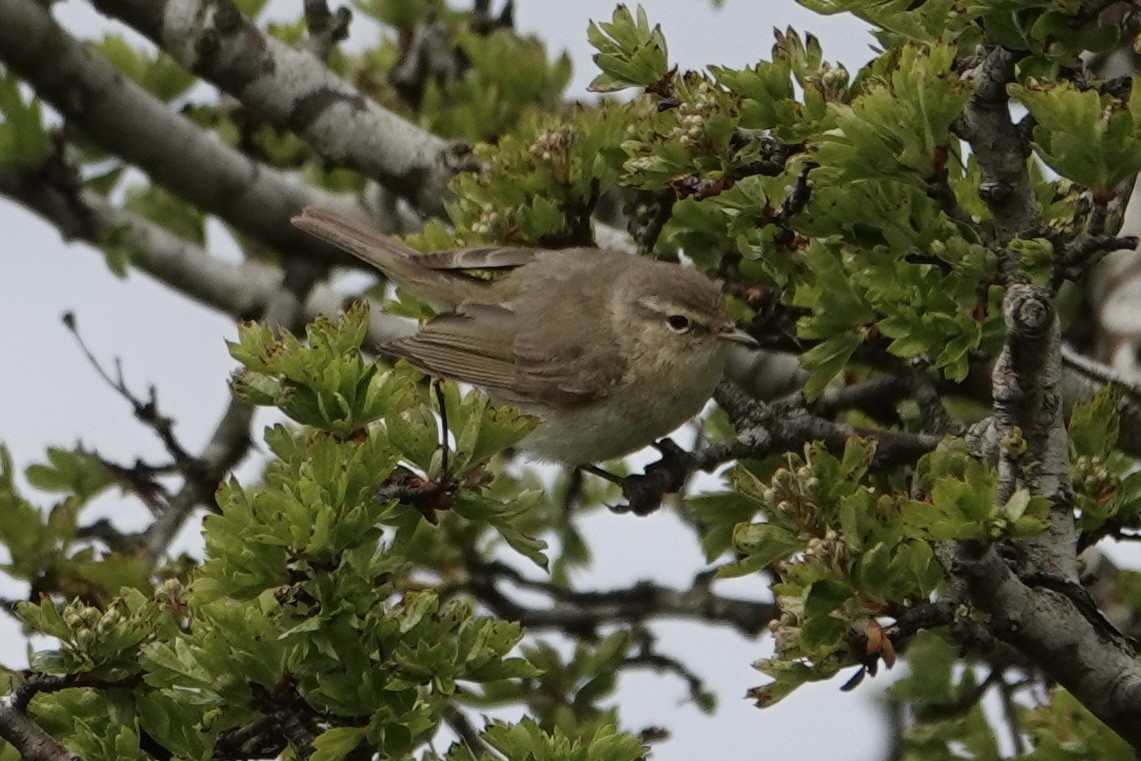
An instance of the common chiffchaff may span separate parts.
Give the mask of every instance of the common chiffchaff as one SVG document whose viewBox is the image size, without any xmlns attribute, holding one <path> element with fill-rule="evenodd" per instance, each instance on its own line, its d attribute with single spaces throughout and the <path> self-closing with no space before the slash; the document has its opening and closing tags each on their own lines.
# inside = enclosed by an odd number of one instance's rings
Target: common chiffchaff
<svg viewBox="0 0 1141 761">
<path fill-rule="evenodd" d="M 292 221 L 297 227 L 363 259 L 440 311 L 413 336 L 387 342 L 382 348 L 428 372 L 485 388 L 492 396 L 542 420 L 519 446 L 541 459 L 577 466 L 615 458 L 646 446 L 700 412 L 720 380 L 731 343 L 756 344 L 732 322 L 717 285 L 700 273 L 672 264 L 602 249 L 473 248 L 424 254 L 342 215 L 310 207 Z M 476 278 L 464 270 L 508 270 L 502 277 Z"/>
</svg>

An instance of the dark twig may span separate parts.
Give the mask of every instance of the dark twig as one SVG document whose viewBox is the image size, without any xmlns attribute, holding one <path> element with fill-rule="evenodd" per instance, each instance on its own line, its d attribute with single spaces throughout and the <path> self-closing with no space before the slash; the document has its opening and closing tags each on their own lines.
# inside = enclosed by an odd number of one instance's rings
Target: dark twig
<svg viewBox="0 0 1141 761">
<path fill-rule="evenodd" d="M 554 628 L 570 633 L 593 634 L 599 626 L 620 622 L 639 622 L 650 618 L 665 617 L 702 620 L 730 626 L 744 634 L 754 636 L 764 630 L 774 614 L 773 604 L 720 596 L 712 592 L 712 574 L 700 574 L 689 589 L 679 590 L 642 581 L 627 588 L 596 592 L 580 592 L 543 580 L 529 579 L 504 563 L 475 561 L 469 566 L 470 578 L 466 587 L 484 604 L 500 617 L 518 621 L 531 629 Z M 528 607 L 507 596 L 498 585 L 505 581 L 544 595 L 559 603 L 553 606 Z"/>
<path fill-rule="evenodd" d="M 202 465 L 193 478 L 188 478 L 163 511 L 142 535 L 143 554 L 149 566 L 156 564 L 184 522 L 197 506 L 212 503 L 215 490 L 228 471 L 244 457 L 251 444 L 249 430 L 253 414 L 252 408 L 234 396 L 198 461 Z"/>
<path fill-rule="evenodd" d="M 932 379 L 927 373 L 927 362 L 918 362 L 909 367 L 906 376 L 906 380 L 917 403 L 923 420 L 923 430 L 928 433 L 937 435 L 962 434 L 965 426 L 953 420 L 945 408 Z"/>
<path fill-rule="evenodd" d="M 729 151 L 729 158 L 735 162 L 744 153 L 756 146 L 758 158 L 744 163 L 735 163 L 729 171 L 735 181 L 753 175 L 770 176 L 774 177 L 783 174 L 790 158 L 805 151 L 804 144 L 791 144 L 781 143 L 770 135 L 747 130 L 739 130 L 730 138 Z M 801 174 L 804 175 L 817 165 L 808 162 L 810 166 L 802 167 Z"/>
<path fill-rule="evenodd" d="M 926 707 L 923 712 L 923 718 L 928 721 L 940 719 L 944 720 L 963 716 L 978 704 L 988 690 L 1001 682 L 1001 670 L 996 668 L 991 670 L 985 679 L 972 689 L 961 694 L 953 701 L 940 704 L 933 704 Z"/>
<path fill-rule="evenodd" d="M 110 689 L 136 686 L 141 679 L 138 675 L 115 681 L 97 679 L 88 674 L 74 674 L 54 675 L 31 671 L 26 671 L 24 680 L 15 690 L 11 699 L 11 705 L 15 710 L 25 713 L 35 695 L 55 692 L 80 687 L 89 687 L 101 689 Z"/>
<path fill-rule="evenodd" d="M 78 686 L 76 675 L 71 674 L 59 675 L 51 675 L 34 672 L 28 672 L 24 681 L 15 689 L 11 702 L 12 707 L 25 714 L 31 701 L 37 694 L 57 692 L 66 689 Z"/>
<path fill-rule="evenodd" d="M 885 377 L 844 386 L 827 388 L 814 402 L 806 403 L 801 392 L 797 392 L 797 401 L 807 405 L 808 412 L 830 420 L 840 413 L 851 410 L 857 410 L 877 421 L 886 425 L 897 425 L 902 422 L 895 405 L 906 397 L 909 389 L 908 383 L 899 375 L 891 375 Z"/>
<path fill-rule="evenodd" d="M 620 485 L 628 503 L 613 511 L 645 515 L 656 510 L 665 494 L 679 492 L 691 474 L 699 470 L 710 471 L 728 461 L 744 458 L 760 459 L 780 452 L 797 451 L 810 441 L 821 441 L 831 452 L 842 452 L 850 438 L 859 437 L 871 439 L 876 444 L 871 466 L 875 470 L 912 462 L 935 448 L 942 436 L 929 433 L 919 434 L 881 429 L 866 429 L 827 420 L 809 413 L 799 406 L 766 404 L 751 397 L 730 381 L 723 381 L 716 389 L 714 398 L 728 413 L 738 433 L 733 438 L 722 440 L 687 454 L 667 438 L 655 444 L 662 452 L 662 459 L 648 466 L 644 474 L 619 478 L 595 469 L 587 469 Z"/>
<path fill-rule="evenodd" d="M 691 670 L 680 660 L 655 651 L 653 637 L 648 631 L 641 629 L 635 632 L 639 646 L 637 652 L 623 660 L 619 667 L 625 668 L 634 667 L 646 667 L 660 673 L 673 673 L 687 683 L 691 700 L 699 706 L 708 702 L 709 698 L 703 679 Z"/>
<path fill-rule="evenodd" d="M 52 737 L 32 719 L 14 707 L 0 703 L 0 737 L 13 746 L 23 761 L 83 761 L 82 757 L 78 756 Z"/>
<path fill-rule="evenodd" d="M 1056 260 L 1050 286 L 1055 293 L 1065 280 L 1077 281 L 1101 255 L 1124 249 L 1136 249 L 1140 240 L 1135 236 L 1119 236 L 1100 234 L 1081 237 L 1071 243 Z"/>
<path fill-rule="evenodd" d="M 224 731 L 219 734 L 214 746 L 214 758 L 267 758 L 276 757 L 286 748 L 286 741 L 277 727 L 276 721 L 271 716 L 260 716 L 245 725 Z"/>
<path fill-rule="evenodd" d="M 917 252 L 912 252 L 904 255 L 904 261 L 912 264 L 932 266 L 936 268 L 944 275 L 949 275 L 953 273 L 954 268 L 950 263 L 936 256 L 924 254 Z"/>
<path fill-rule="evenodd" d="M 130 486 L 133 492 L 154 515 L 160 514 L 170 502 L 171 496 L 169 490 L 156 478 L 161 475 L 177 472 L 177 466 L 152 466 L 137 458 L 133 466 L 123 466 L 100 457 L 101 465 L 122 482 Z"/>
<path fill-rule="evenodd" d="M 820 441 L 832 452 L 841 452 L 849 439 L 858 436 L 869 438 L 877 444 L 871 464 L 872 469 L 881 469 L 913 461 L 935 448 L 941 438 L 936 436 L 877 429 L 865 429 L 825 420 L 799 409 L 781 405 L 769 405 L 752 398 L 731 382 L 722 382 L 715 391 L 714 398 L 728 413 L 738 433 L 733 439 L 716 443 L 694 454 L 696 468 L 710 470 L 729 460 L 744 457 L 764 457 L 776 452 L 798 450 L 809 441 Z"/>
<path fill-rule="evenodd" d="M 490 748 L 481 736 L 480 732 L 472 723 L 469 717 L 460 710 L 453 704 L 449 703 L 445 707 L 443 713 L 443 720 L 469 749 L 476 755 L 482 757 L 489 752 Z"/>
<path fill-rule="evenodd" d="M 422 477 L 405 468 L 400 469 L 386 480 L 384 484 L 374 493 L 374 500 L 393 500 L 412 505 L 432 525 L 438 525 L 437 512 L 450 509 L 458 486 L 457 481 L 449 477 L 449 455 L 448 426 L 445 400 L 439 379 L 433 379 L 432 384 L 440 414 L 441 424 L 441 468 L 436 477 L 431 479 Z"/>
<path fill-rule="evenodd" d="M 1027 749 L 1021 726 L 1021 719 L 1022 707 L 1018 705 L 1014 699 L 1014 693 L 1016 686 L 1009 683 L 1003 678 L 1002 673 L 998 671 L 999 677 L 996 683 L 998 692 L 1003 706 L 1003 715 L 1011 733 L 1011 740 L 1015 758 L 1026 756 Z"/>
<path fill-rule="evenodd" d="M 948 626 L 955 620 L 959 603 L 952 600 L 942 600 L 931 603 L 925 603 L 894 612 L 894 622 L 884 628 L 884 633 L 897 645 L 923 630 Z"/>
<path fill-rule="evenodd" d="M 949 175 L 946 165 L 946 158 L 947 150 L 943 147 L 942 152 L 944 157 L 938 167 L 926 182 L 926 190 L 928 197 L 935 201 L 946 215 L 963 228 L 970 231 L 977 240 L 986 240 L 987 236 L 979 225 L 959 202 L 957 197 L 949 181 Z"/>
<path fill-rule="evenodd" d="M 78 329 L 75 314 L 68 312 L 63 315 L 62 320 L 65 326 L 73 336 L 86 357 L 99 376 L 115 391 L 131 405 L 136 418 L 154 431 L 181 471 L 188 472 L 197 466 L 194 456 L 190 455 L 177 439 L 173 432 L 174 422 L 172 418 L 162 415 L 159 411 L 156 388 L 152 385 L 148 390 L 148 399 L 144 401 L 131 392 L 124 379 L 121 362 L 118 358 L 115 359 L 116 377 L 112 378 L 85 343 Z"/>
<path fill-rule="evenodd" d="M 801 167 L 794 184 L 788 190 L 779 210 L 773 217 L 774 222 L 781 225 L 787 224 L 791 217 L 798 213 L 806 207 L 811 197 L 811 186 L 808 178 L 810 172 L 819 166 L 815 162 L 807 161 Z"/>
<path fill-rule="evenodd" d="M 108 518 L 100 518 L 90 524 L 78 527 L 76 531 L 77 538 L 85 540 L 93 540 L 101 542 L 110 550 L 114 552 L 129 552 L 137 548 L 137 535 L 128 536 L 119 531 Z"/>
<path fill-rule="evenodd" d="M 304 0 L 304 13 L 309 35 L 307 44 L 311 52 L 320 60 L 326 60 L 334 46 L 348 37 L 350 24 L 352 20 L 352 11 L 346 6 L 339 6 L 334 13 L 330 11 L 327 0 Z"/>
</svg>

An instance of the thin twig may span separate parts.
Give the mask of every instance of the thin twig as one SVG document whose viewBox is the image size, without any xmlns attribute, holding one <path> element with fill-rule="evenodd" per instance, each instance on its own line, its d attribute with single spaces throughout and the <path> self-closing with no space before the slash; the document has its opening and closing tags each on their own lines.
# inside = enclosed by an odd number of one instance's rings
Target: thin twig
<svg viewBox="0 0 1141 761">
<path fill-rule="evenodd" d="M 641 621 L 649 618 L 668 617 L 703 620 L 730 626 L 745 634 L 754 636 L 764 630 L 774 613 L 773 604 L 721 596 L 713 593 L 711 574 L 698 575 L 689 589 L 678 590 L 648 582 L 640 582 L 630 587 L 604 591 L 578 591 L 547 581 L 527 578 L 515 569 L 501 562 L 472 561 L 469 567 L 470 576 L 466 588 L 500 616 L 520 622 L 530 628 L 557 628 L 569 633 L 590 633 L 606 623 Z M 558 605 L 528 607 L 509 597 L 499 587 L 500 581 L 508 581 L 521 587 L 549 596 Z"/>
<path fill-rule="evenodd" d="M 85 342 L 78 329 L 76 317 L 72 312 L 66 312 L 61 319 L 98 375 L 116 392 L 132 406 L 134 416 L 154 431 L 180 470 L 186 471 L 196 467 L 195 458 L 183 447 L 174 434 L 174 420 L 159 412 L 156 389 L 153 385 L 149 387 L 147 400 L 140 399 L 128 388 L 124 377 L 121 361 L 117 356 L 114 361 L 116 370 L 114 378 L 107 372 Z"/>
</svg>

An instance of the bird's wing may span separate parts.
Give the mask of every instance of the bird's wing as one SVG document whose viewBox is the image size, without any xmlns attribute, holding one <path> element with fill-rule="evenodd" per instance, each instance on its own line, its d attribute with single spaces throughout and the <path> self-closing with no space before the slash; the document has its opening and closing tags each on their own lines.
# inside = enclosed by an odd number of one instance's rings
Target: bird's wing
<svg viewBox="0 0 1141 761">
<path fill-rule="evenodd" d="M 293 225 L 356 256 L 367 263 L 383 271 L 390 268 L 389 257 L 394 256 L 413 260 L 420 267 L 436 270 L 511 269 L 528 263 L 536 259 L 539 249 L 504 247 L 476 247 L 429 253 L 421 253 L 398 240 L 373 229 L 364 223 L 333 211 L 308 206 L 292 220 Z"/>
<path fill-rule="evenodd" d="M 496 305 L 467 303 L 461 307 L 462 311 L 447 312 L 434 317 L 415 335 L 388 342 L 383 347 L 391 353 L 407 359 L 428 372 L 484 387 L 499 394 L 510 391 L 515 383 L 516 368 L 512 349 L 518 317 L 509 309 Z"/>
<path fill-rule="evenodd" d="M 605 395 L 622 374 L 622 363 L 619 357 L 607 349 L 604 337 L 591 337 L 574 330 L 574 326 L 564 326 L 572 331 L 560 340 L 547 340 L 542 346 L 536 341 L 516 341 L 516 360 L 518 367 L 516 390 L 522 397 L 550 403 L 568 403 L 588 401 Z"/>
<path fill-rule="evenodd" d="M 511 269 L 533 262 L 539 253 L 540 249 L 513 247 L 471 247 L 416 255 L 416 261 L 427 269 L 442 270 L 488 270 Z"/>
<path fill-rule="evenodd" d="M 582 336 L 571 333 L 566 340 L 538 348 L 520 340 L 518 315 L 503 305 L 478 304 L 468 302 L 452 312 L 442 314 L 432 319 L 415 335 L 389 342 L 384 347 L 388 352 L 407 359 L 428 372 L 483 387 L 499 398 L 507 401 L 564 404 L 587 401 L 603 395 L 616 379 L 617 363 L 591 363 L 582 357 Z"/>
</svg>

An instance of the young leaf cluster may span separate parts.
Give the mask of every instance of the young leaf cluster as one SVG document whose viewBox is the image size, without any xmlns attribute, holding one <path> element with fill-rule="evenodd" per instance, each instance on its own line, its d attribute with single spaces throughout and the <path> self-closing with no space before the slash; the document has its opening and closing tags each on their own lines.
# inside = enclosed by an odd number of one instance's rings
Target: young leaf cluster
<svg viewBox="0 0 1141 761">
<path fill-rule="evenodd" d="M 594 709 L 595 702 L 614 688 L 615 670 L 630 646 L 627 636 L 613 635 L 566 658 L 539 642 L 519 648 L 525 632 L 519 624 L 477 613 L 470 598 L 431 583 L 431 575 L 483 550 L 489 530 L 537 563 L 545 562 L 543 542 L 520 531 L 537 499 L 510 488 L 504 500 L 486 460 L 529 430 L 534 421 L 488 404 L 485 397 L 448 386 L 441 394 L 455 445 L 447 476 L 457 481 L 452 503 L 443 505 L 440 525 L 432 527 L 414 507 L 377 493 L 398 467 L 413 467 L 426 474 L 440 471 L 438 425 L 407 366 L 394 370 L 363 361 L 359 353 L 367 312 L 357 305 L 338 321 L 319 320 L 310 326 L 304 341 L 254 325 L 243 326 L 231 352 L 246 364 L 236 390 L 253 401 L 277 404 L 302 426 L 273 425 L 264 434 L 271 456 L 261 481 L 247 486 L 232 479 L 217 492 L 217 511 L 205 520 L 206 559 L 186 584 L 170 579 L 151 595 L 126 587 L 97 605 L 76 600 L 62 607 L 50 596 L 18 609 L 28 629 L 57 639 L 57 647 L 34 654 L 30 679 L 61 678 L 63 687 L 33 694 L 29 713 L 73 751 L 89 758 L 147 758 L 142 747 L 160 747 L 177 758 L 228 758 L 231 740 L 264 717 L 292 715 L 307 728 L 316 759 L 336 761 L 363 745 L 387 757 L 407 757 L 435 736 L 444 719 L 464 705 L 533 704 L 534 721 L 488 727 L 487 746 L 554 759 L 634 760 L 643 756 L 640 739 L 616 731 L 614 711 Z M 70 491 L 74 504 L 107 486 L 79 455 L 59 453 L 31 474 L 39 485 Z M 5 467 L 5 492 L 18 508 Z M 475 752 L 454 750 L 451 759 Z"/>
<path fill-rule="evenodd" d="M 42 491 L 61 495 L 59 500 L 44 510 L 23 496 L 17 488 L 10 457 L 6 449 L 0 446 L 0 541 L 8 551 L 2 570 L 11 578 L 31 584 L 38 593 L 105 603 L 114 598 L 124 586 L 142 590 L 151 588 L 147 570 L 139 558 L 127 547 L 102 550 L 92 537 L 84 536 L 81 527 L 89 521 L 86 510 L 94 499 L 116 484 L 113 474 L 98 457 L 81 446 L 73 450 L 54 448 L 48 450 L 46 463 L 33 464 L 26 469 L 25 476 L 30 485 Z"/>
</svg>

